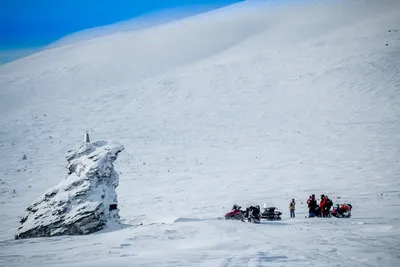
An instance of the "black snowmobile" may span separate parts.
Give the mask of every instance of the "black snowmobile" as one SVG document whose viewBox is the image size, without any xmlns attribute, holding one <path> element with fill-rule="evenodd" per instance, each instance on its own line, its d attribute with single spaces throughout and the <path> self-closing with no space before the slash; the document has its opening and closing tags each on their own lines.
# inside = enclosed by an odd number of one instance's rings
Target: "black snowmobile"
<svg viewBox="0 0 400 267">
<path fill-rule="evenodd" d="M 257 204 L 256 206 L 251 205 L 246 208 L 245 217 L 248 221 L 249 222 L 258 224 L 259 222 L 260 224 L 260 208 Z"/>
<path fill-rule="evenodd" d="M 308 218 L 319 217 L 326 217 L 324 218 L 332 217 L 330 210 L 324 212 L 326 213 L 322 214 L 321 211 L 320 207 L 316 207 L 314 211 L 309 213 L 309 214 Z"/>
<path fill-rule="evenodd" d="M 264 205 L 264 210 L 261 214 L 261 218 L 263 219 L 270 220 L 281 220 L 281 216 L 282 212 L 281 212 L 275 209 L 277 208 L 273 206 L 269 207 L 266 205 Z"/>
</svg>

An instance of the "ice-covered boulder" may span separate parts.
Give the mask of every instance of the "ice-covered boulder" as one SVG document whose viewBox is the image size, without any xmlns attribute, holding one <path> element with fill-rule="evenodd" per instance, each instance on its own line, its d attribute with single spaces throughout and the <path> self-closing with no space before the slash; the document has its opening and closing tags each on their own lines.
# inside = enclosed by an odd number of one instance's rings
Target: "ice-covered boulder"
<svg viewBox="0 0 400 267">
<path fill-rule="evenodd" d="M 27 208 L 27 213 L 21 220 L 21 225 L 15 235 L 16 239 L 24 238 L 39 237 L 62 235 L 79 235 L 92 233 L 100 230 L 111 224 L 119 223 L 119 212 L 117 199 L 117 195 L 115 189 L 118 185 L 119 181 L 118 175 L 114 168 L 113 162 L 117 159 L 118 154 L 125 148 L 121 145 L 113 142 L 100 141 L 91 144 L 86 143 L 77 149 L 68 151 L 67 157 L 69 173 L 67 178 L 58 185 L 50 189 L 46 193 Z"/>
</svg>

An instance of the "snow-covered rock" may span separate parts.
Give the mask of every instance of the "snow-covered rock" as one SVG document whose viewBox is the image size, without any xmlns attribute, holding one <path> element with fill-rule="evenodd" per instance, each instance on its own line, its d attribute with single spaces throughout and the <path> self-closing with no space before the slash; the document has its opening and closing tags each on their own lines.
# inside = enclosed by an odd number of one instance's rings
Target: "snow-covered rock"
<svg viewBox="0 0 400 267">
<path fill-rule="evenodd" d="M 14 237 L 17 239 L 24 238 L 64 235 L 77 235 L 93 233 L 102 229 L 111 223 L 119 223 L 119 210 L 117 204 L 117 195 L 115 189 L 118 185 L 119 181 L 118 175 L 114 168 L 113 162 L 117 159 L 118 154 L 125 148 L 122 145 L 112 142 L 99 141 L 91 144 L 86 143 L 77 149 L 68 151 L 66 158 L 67 158 L 69 172 L 68 177 L 59 184 L 51 189 L 27 208 L 27 213 L 21 220 L 21 225 Z"/>
</svg>

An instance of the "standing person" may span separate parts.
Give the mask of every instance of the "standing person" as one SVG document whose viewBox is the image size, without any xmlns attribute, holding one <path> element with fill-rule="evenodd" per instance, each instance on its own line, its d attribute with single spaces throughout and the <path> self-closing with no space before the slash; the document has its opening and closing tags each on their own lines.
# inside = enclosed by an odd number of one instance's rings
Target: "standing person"
<svg viewBox="0 0 400 267">
<path fill-rule="evenodd" d="M 290 212 L 290 216 L 291 218 L 295 218 L 295 201 L 293 198 L 289 205 Z"/>
<path fill-rule="evenodd" d="M 325 211 L 324 209 L 325 216 L 329 217 L 330 215 L 330 209 L 332 208 L 333 204 L 332 200 L 328 198 L 330 197 L 326 196 L 326 200 Z"/>
<path fill-rule="evenodd" d="M 310 195 L 306 203 L 308 204 L 306 205 L 309 205 L 311 201 L 312 197 L 311 195 Z"/>
<path fill-rule="evenodd" d="M 313 193 L 312 195 L 308 202 L 309 213 L 309 217 L 313 217 L 317 215 L 316 213 L 315 215 L 315 211 L 317 207 L 318 207 L 317 202 L 315 198 L 315 196 Z"/>
<path fill-rule="evenodd" d="M 321 197 L 320 205 L 320 209 L 321 217 L 325 217 L 325 211 L 324 213 L 326 204 L 326 198 L 324 194 L 322 194 Z"/>
</svg>

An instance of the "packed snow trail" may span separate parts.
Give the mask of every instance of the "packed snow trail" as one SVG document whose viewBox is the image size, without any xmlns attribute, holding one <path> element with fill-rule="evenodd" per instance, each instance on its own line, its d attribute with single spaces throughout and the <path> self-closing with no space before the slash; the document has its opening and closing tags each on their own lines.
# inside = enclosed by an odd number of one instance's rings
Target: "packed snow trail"
<svg viewBox="0 0 400 267">
<path fill-rule="evenodd" d="M 398 1 L 339 0 L 297 5 L 267 6 L 249 2 L 141 31 L 114 34 L 45 51 L 0 67 L 0 156 L 0 220 L 0 265 L 11 266 L 42 265 L 60 266 L 231 266 L 399 266 L 400 144 L 400 25 Z M 80 143 L 86 129 L 94 140 L 116 140 L 126 147 L 116 163 L 121 182 L 117 190 L 122 222 L 133 227 L 86 236 L 36 239 L 16 241 L 12 239 L 25 208 L 39 195 L 60 182 L 60 174 L 65 172 L 64 152 Z M 271 202 L 283 212 L 283 222 L 255 225 L 239 222 L 201 219 L 222 217 L 235 202 L 244 206 L 249 200 L 258 203 Z M 352 218 L 348 220 L 315 218 L 305 219 L 307 208 L 304 203 L 311 193 L 325 194 L 337 201 L 353 204 Z M 293 197 L 297 202 L 295 219 L 288 219 L 288 204 Z M 191 218 L 186 222 L 173 222 L 179 218 Z"/>
</svg>

